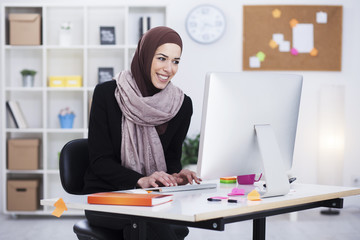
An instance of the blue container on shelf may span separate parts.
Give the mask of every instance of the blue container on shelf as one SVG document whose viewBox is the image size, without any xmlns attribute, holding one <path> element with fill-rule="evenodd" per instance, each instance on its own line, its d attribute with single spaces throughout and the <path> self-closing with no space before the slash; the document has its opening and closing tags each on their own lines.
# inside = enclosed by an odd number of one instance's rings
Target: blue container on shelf
<svg viewBox="0 0 360 240">
<path fill-rule="evenodd" d="M 68 128 L 73 128 L 73 124 L 75 116 L 74 114 L 69 114 L 63 115 L 59 114 L 58 116 L 60 121 L 60 124 L 61 128 L 65 128 L 70 129 Z"/>
</svg>

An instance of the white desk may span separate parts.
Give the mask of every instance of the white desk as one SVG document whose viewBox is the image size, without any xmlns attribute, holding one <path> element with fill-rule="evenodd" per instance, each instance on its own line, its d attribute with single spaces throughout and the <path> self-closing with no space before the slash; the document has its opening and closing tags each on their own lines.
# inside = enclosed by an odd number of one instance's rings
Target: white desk
<svg viewBox="0 0 360 240">
<path fill-rule="evenodd" d="M 221 231 L 225 229 L 225 224 L 240 221 L 249 220 L 253 220 L 253 239 L 265 239 L 265 227 L 266 217 L 286 213 L 319 207 L 343 208 L 343 202 L 342 198 L 347 196 L 360 195 L 360 188 L 299 184 L 295 183 L 291 185 L 291 191 L 288 195 L 279 197 L 265 198 L 260 201 L 248 201 L 246 196 L 236 197 L 239 203 L 229 203 L 225 200 L 218 202 L 209 202 L 206 198 L 217 196 L 226 196 L 236 184 L 219 184 L 218 189 L 200 190 L 174 193 L 174 202 L 152 207 L 100 205 L 91 205 L 86 202 L 87 196 L 79 196 L 78 200 L 69 202 L 66 198 L 64 200 L 68 209 L 92 210 L 95 211 L 115 213 L 122 217 L 127 217 L 133 222 L 133 238 L 145 239 L 144 233 L 145 221 L 150 221 L 163 222 Z M 41 200 L 41 205 L 48 206 L 53 206 L 57 199 L 47 199 Z M 238 185 L 239 188 L 245 188 L 247 194 L 255 187 L 253 186 Z"/>
</svg>

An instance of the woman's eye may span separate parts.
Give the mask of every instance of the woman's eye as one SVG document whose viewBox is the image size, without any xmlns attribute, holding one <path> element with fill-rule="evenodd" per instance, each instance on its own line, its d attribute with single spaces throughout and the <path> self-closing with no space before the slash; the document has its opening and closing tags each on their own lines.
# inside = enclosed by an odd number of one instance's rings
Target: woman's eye
<svg viewBox="0 0 360 240">
<path fill-rule="evenodd" d="M 173 63 L 175 64 L 179 64 L 181 62 L 178 60 L 174 60 Z"/>
<path fill-rule="evenodd" d="M 162 57 L 157 58 L 161 61 L 165 61 L 166 59 L 163 57 Z"/>
</svg>

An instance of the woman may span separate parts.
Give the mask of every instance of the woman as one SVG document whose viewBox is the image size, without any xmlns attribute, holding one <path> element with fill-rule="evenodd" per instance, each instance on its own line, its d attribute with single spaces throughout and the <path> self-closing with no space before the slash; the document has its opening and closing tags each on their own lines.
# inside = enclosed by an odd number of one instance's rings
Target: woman
<svg viewBox="0 0 360 240">
<path fill-rule="evenodd" d="M 177 72 L 182 50 L 182 42 L 180 36 L 172 29 L 165 27 L 157 27 L 148 31 L 140 40 L 131 65 L 131 71 L 123 71 L 114 80 L 100 84 L 95 88 L 90 115 L 89 130 L 89 151 L 91 164 L 85 176 L 85 191 L 89 193 L 129 189 L 138 187 L 143 188 L 162 186 L 175 186 L 195 182 L 199 184 L 201 179 L 197 178 L 194 172 L 182 169 L 180 161 L 183 142 L 188 130 L 192 113 L 192 100 L 178 88 L 172 84 L 171 80 Z M 170 227 L 165 231 L 164 224 L 160 228 L 162 233 L 169 231 L 168 235 L 161 237 L 155 237 L 152 239 L 182 239 L 176 238 Z M 98 221 L 87 215 L 90 222 Z M 153 236 L 161 236 L 161 233 L 157 233 Z M 154 230 L 157 226 L 150 226 Z"/>
</svg>

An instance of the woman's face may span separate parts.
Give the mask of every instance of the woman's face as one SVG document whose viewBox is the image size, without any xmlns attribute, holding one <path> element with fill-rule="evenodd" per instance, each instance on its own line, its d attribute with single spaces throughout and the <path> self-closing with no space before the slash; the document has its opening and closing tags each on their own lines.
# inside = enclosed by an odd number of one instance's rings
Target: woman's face
<svg viewBox="0 0 360 240">
<path fill-rule="evenodd" d="M 169 43 L 165 43 L 157 48 L 154 55 L 152 62 L 151 69 L 151 80 L 153 85 L 158 89 L 164 89 L 176 73 L 178 69 L 178 65 L 180 61 L 181 49 L 177 44 Z"/>
</svg>

